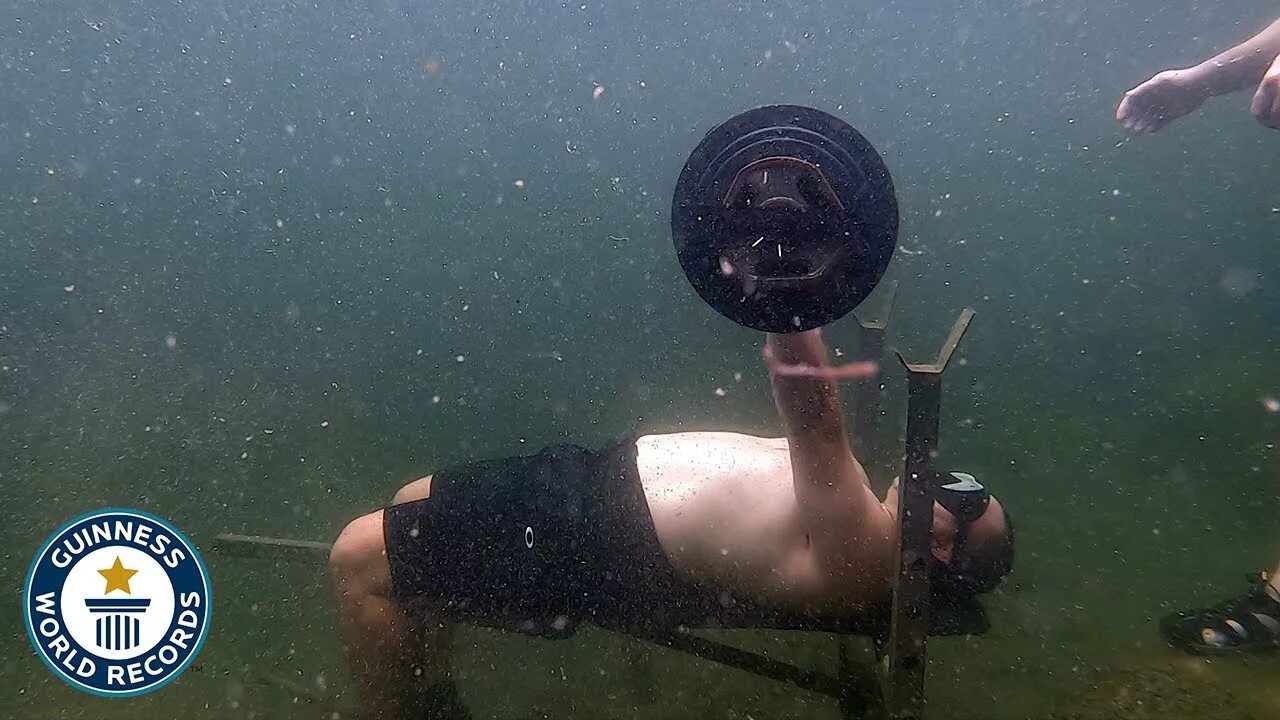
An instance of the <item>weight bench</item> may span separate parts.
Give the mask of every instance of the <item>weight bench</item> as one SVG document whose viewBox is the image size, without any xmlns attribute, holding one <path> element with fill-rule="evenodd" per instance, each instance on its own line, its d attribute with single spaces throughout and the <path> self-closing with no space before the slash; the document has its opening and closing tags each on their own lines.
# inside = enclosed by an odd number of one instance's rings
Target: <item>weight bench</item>
<svg viewBox="0 0 1280 720">
<path fill-rule="evenodd" d="M 942 375 L 975 313 L 967 308 L 959 315 L 933 364 L 911 364 L 895 352 L 908 377 L 908 393 L 905 468 L 900 480 L 900 536 L 897 571 L 890 605 L 883 613 L 856 619 L 822 619 L 780 616 L 755 618 L 751 624 L 733 628 L 818 631 L 837 635 L 838 661 L 835 675 L 807 669 L 695 634 L 695 629 L 680 627 L 664 631 L 627 631 L 630 636 L 827 696 L 839 704 L 843 720 L 922 720 L 925 706 L 924 683 L 931 618 L 931 532 L 942 385 Z M 235 534 L 217 535 L 214 550 L 244 556 L 328 557 L 329 543 Z M 855 398 L 855 429 L 862 446 L 878 437 L 881 397 L 879 378 L 859 382 Z M 860 322 L 863 358 L 878 359 L 883 351 L 887 321 Z M 877 661 L 856 663 L 851 638 L 870 638 Z M 967 628 L 942 629 L 945 636 L 985 632 L 985 617 L 978 606 L 976 621 Z"/>
</svg>

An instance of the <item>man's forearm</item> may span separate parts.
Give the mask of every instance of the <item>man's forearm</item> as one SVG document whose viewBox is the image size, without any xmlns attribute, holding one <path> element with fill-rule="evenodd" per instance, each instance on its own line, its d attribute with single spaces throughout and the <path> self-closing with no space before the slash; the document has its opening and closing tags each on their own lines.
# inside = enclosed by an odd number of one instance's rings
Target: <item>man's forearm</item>
<svg viewBox="0 0 1280 720">
<path fill-rule="evenodd" d="M 889 518 L 871 490 L 866 473 L 850 450 L 836 378 L 815 374 L 790 374 L 780 371 L 779 366 L 829 370 L 827 348 L 818 330 L 809 332 L 767 336 L 766 346 L 776 407 L 786 429 L 795 495 L 826 593 L 857 595 L 882 591 L 885 580 L 889 575 L 891 539 Z"/>
<path fill-rule="evenodd" d="M 1220 95 L 1251 88 L 1257 85 L 1280 52 L 1280 18 L 1256 35 L 1242 43 L 1189 69 L 1206 92 L 1211 95 Z"/>
<path fill-rule="evenodd" d="M 786 376 L 771 372 L 772 386 L 776 405 L 788 434 L 795 432 L 814 433 L 844 442 L 844 420 L 836 382 L 822 377 Z M 817 330 L 803 333 L 767 334 L 767 350 L 776 361 L 790 365 L 805 365 L 819 368 L 828 366 L 827 349 Z"/>
</svg>

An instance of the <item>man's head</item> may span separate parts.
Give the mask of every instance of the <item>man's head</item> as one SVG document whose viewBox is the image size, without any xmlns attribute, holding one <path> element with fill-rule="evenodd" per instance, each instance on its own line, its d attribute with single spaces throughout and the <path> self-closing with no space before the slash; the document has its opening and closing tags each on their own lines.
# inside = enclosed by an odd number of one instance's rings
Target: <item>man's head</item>
<svg viewBox="0 0 1280 720">
<path fill-rule="evenodd" d="M 1012 570 L 1014 538 L 1012 523 L 1002 504 L 971 475 L 959 471 L 942 475 L 935 486 L 935 496 L 932 541 L 932 553 L 936 561 L 932 578 L 935 590 L 950 595 L 972 596 L 993 589 Z M 896 516 L 898 501 L 898 486 L 896 480 L 884 503 Z"/>
<path fill-rule="evenodd" d="M 933 581 L 940 591 L 948 594 L 973 595 L 989 591 L 998 585 L 1012 569 L 1014 538 L 1011 520 L 999 501 L 993 496 L 970 474 L 958 472 L 944 474 L 936 487 L 933 529 L 933 553 L 936 560 Z"/>
</svg>

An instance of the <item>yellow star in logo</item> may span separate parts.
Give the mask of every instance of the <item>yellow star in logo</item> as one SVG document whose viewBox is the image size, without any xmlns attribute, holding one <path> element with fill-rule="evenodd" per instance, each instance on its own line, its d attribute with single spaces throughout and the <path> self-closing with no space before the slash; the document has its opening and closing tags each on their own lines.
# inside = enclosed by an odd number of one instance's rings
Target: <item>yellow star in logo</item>
<svg viewBox="0 0 1280 720">
<path fill-rule="evenodd" d="M 129 586 L 130 578 L 139 571 L 132 569 L 126 569 L 122 564 L 118 555 L 112 567 L 98 570 L 98 572 L 107 580 L 107 586 L 104 595 L 118 589 L 123 591 L 127 594 L 132 594 Z"/>
</svg>

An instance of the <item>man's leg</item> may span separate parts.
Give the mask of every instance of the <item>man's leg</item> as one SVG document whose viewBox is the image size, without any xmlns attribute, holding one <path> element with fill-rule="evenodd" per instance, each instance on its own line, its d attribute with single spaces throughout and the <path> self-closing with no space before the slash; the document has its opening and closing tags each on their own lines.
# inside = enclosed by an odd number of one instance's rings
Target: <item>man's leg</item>
<svg viewBox="0 0 1280 720">
<path fill-rule="evenodd" d="M 339 605 L 341 634 L 367 718 L 382 720 L 420 720 L 431 717 L 456 717 L 463 712 L 452 694 L 449 626 L 424 617 L 410 617 L 391 597 L 391 578 L 383 531 L 383 512 L 379 510 L 351 521 L 335 543 L 329 562 Z M 396 503 L 425 498 L 429 493 L 429 477 L 406 486 L 395 496 Z"/>
<path fill-rule="evenodd" d="M 1209 655 L 1242 654 L 1280 648 L 1280 564 L 1269 574 L 1257 573 L 1251 587 L 1239 596 L 1225 600 L 1211 607 L 1176 612 L 1163 618 L 1160 623 L 1161 632 L 1170 644 L 1190 652 Z M 1280 442 L 1276 446 L 1276 469 L 1280 475 Z"/>
<path fill-rule="evenodd" d="M 1180 611 L 1167 616 L 1161 620 L 1161 633 L 1174 646 L 1192 653 L 1210 655 L 1245 654 L 1280 648 L 1280 567 L 1271 573 L 1256 573 L 1251 587 L 1241 594 L 1209 607 Z"/>
</svg>

